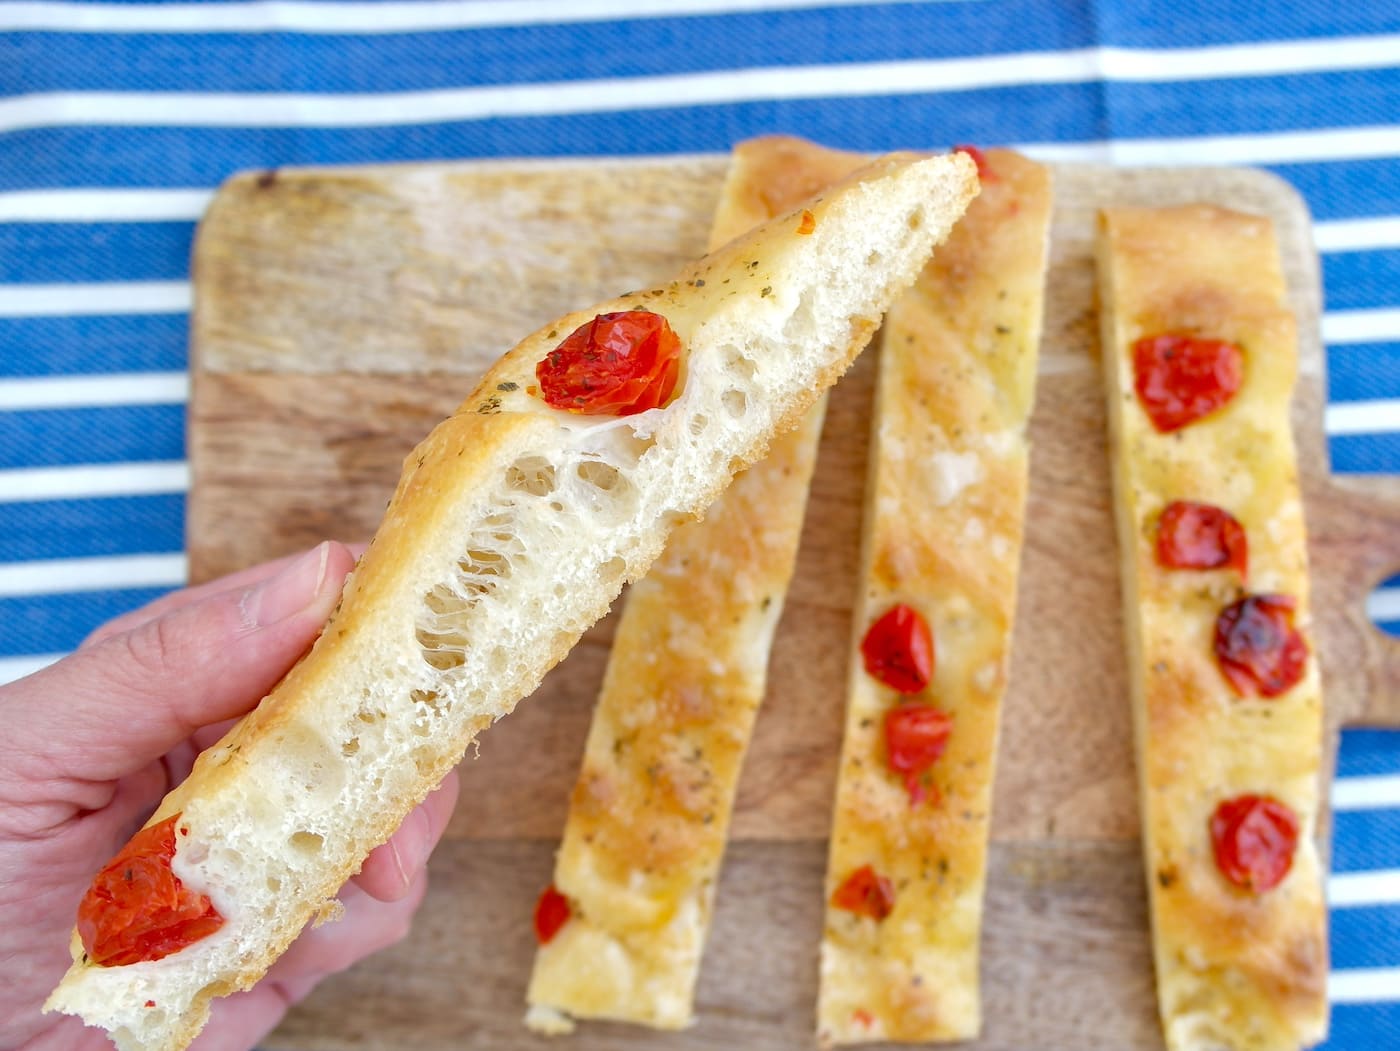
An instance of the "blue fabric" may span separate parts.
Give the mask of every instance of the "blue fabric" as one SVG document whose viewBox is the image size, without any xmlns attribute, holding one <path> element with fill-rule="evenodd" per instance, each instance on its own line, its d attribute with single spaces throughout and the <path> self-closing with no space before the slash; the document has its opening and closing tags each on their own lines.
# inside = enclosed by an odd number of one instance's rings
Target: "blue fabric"
<svg viewBox="0 0 1400 1051">
<path fill-rule="evenodd" d="M 169 589 L 135 588 L 61 594 L 0 598 L 0 622 L 6 626 L 6 642 L 19 652 L 69 651 L 76 648 L 93 628 L 123 613 L 152 601 Z"/>
<path fill-rule="evenodd" d="M 211 190 L 236 170 L 284 165 L 467 158 L 721 151 L 748 135 L 785 130 L 847 148 L 938 147 L 962 142 L 1060 145 L 1179 139 L 1176 163 L 1212 163 L 1215 138 L 1255 142 L 1257 161 L 1296 186 L 1321 224 L 1359 220 L 1363 243 L 1321 256 L 1329 321 L 1352 334 L 1327 346 L 1330 402 L 1369 413 L 1364 434 L 1352 426 L 1328 439 L 1335 471 L 1400 471 L 1400 232 L 1367 221 L 1400 218 L 1400 35 L 1400 0 L 1300 0 L 1286 5 L 1240 0 L 953 0 L 625 17 L 620 3 L 591 18 L 518 16 L 512 24 L 472 27 L 469 4 L 457 26 L 364 31 L 338 24 L 338 3 L 313 4 L 326 23 L 315 31 L 87 31 L 17 27 L 19 5 L 0 1 L 0 534 L 8 563 L 179 552 L 184 498 L 164 483 L 127 492 L 66 483 L 64 473 L 180 460 L 184 454 L 182 405 L 22 404 L 35 382 L 119 373 L 172 373 L 186 368 L 187 317 L 177 309 L 106 316 L 26 309 L 25 287 L 187 281 L 194 211 L 144 221 L 105 216 L 73 221 L 25 203 L 25 190 Z M 1334 969 L 1393 968 L 1393 989 L 1373 1002 L 1337 1005 L 1330 1049 L 1400 1048 L 1400 906 L 1376 902 L 1335 909 L 1332 927 Z M 1188 49 L 1209 48 L 1189 77 L 1040 76 L 975 74 L 956 89 L 859 94 L 887 69 L 1009 55 L 1024 63 L 1063 59 L 1099 47 L 1152 50 L 1155 59 L 1181 59 Z M 98 623 L 161 593 L 155 586 L 58 594 L 0 593 L 0 661 L 68 650 Z M 304 123 L 206 125 L 199 106 L 212 93 L 246 95 L 250 104 L 295 92 L 324 102 L 336 96 L 407 93 L 402 124 L 327 126 Z M 1363 802 L 1336 814 L 1334 863 L 1341 874 L 1400 869 L 1400 810 Z M 731 101 L 650 105 L 680 78 L 707 84 L 737 71 L 825 66 L 822 97 L 779 98 L 770 87 Z M 411 92 L 485 92 L 554 85 L 534 111 L 426 120 L 414 114 Z M 1400 776 L 1400 742 L 1389 732 L 1345 733 L 1337 772 L 1345 784 L 1385 786 Z M 95 102 L 86 92 L 148 101 L 152 93 L 183 93 L 158 125 L 87 118 Z M 1281 41 L 1295 41 L 1314 58 L 1236 75 L 1256 49 Z M 573 105 L 591 84 L 643 79 L 613 110 Z M 79 3 L 52 9 L 120 16 L 180 11 L 180 4 Z M 1377 607 L 1382 627 L 1400 635 L 1399 577 Z M 247 0 L 221 0 L 208 11 L 257 11 Z M 42 488 L 32 499 L 19 499 L 21 485 Z"/>
<path fill-rule="evenodd" d="M 116 372 L 159 372 L 187 368 L 188 319 L 182 314 L 49 317 L 0 317 L 0 379 Z M 0 223 L 0 230 L 22 225 Z"/>
<path fill-rule="evenodd" d="M 95 408 L 0 412 L 0 469 L 27 466 L 96 463 L 116 463 L 144 459 L 167 460 L 184 458 L 183 405 L 139 405 Z"/>
<path fill-rule="evenodd" d="M 29 501 L 18 503 L 0 503 L 0 537 L 5 537 L 7 558 L 13 561 L 49 560 L 75 556 L 73 552 L 81 552 L 83 557 L 176 552 L 183 550 L 183 496 L 179 494 L 153 495 L 88 499 Z M 6 652 L 14 652 L 9 639 Z"/>
<path fill-rule="evenodd" d="M 1345 435 L 1333 437 L 1329 440 L 1330 456 L 1333 469 L 1340 473 L 1356 473 L 1369 474 L 1394 473 L 1396 464 L 1400 459 L 1400 433 L 1387 433 L 1370 435 Z M 1383 396 L 1395 397 L 1392 390 Z"/>
</svg>

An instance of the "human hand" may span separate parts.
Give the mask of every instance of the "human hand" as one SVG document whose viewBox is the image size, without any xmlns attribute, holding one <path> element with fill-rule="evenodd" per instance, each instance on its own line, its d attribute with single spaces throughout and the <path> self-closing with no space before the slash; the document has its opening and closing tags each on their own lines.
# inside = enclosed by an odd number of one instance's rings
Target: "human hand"
<svg viewBox="0 0 1400 1051">
<path fill-rule="evenodd" d="M 56 664 L 0 689 L 0 1011 L 0 1049 L 83 1051 L 111 1048 L 105 1035 L 71 1016 L 41 1015 L 41 1005 L 71 963 L 68 946 L 78 904 L 95 874 L 144 823 L 164 794 L 187 776 L 196 757 L 259 701 L 311 644 L 334 607 L 355 557 L 345 546 L 326 542 L 317 549 L 166 596 L 99 629 L 77 652 Z M 342 888 L 343 920 L 307 929 L 255 988 L 214 1002 L 210 1022 L 192 1047 L 198 1051 L 247 1051 L 323 978 L 403 938 L 426 889 L 425 862 L 448 822 L 458 792 L 455 772 L 409 816 L 390 840 L 367 856 L 360 874 Z"/>
</svg>

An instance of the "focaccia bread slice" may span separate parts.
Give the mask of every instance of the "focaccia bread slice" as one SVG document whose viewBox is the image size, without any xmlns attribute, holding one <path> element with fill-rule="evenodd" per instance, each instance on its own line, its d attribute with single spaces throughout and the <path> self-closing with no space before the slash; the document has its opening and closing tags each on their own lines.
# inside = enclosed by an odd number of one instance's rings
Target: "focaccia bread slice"
<svg viewBox="0 0 1400 1051">
<path fill-rule="evenodd" d="M 848 702 L 828 865 L 817 1024 L 821 1043 L 959 1040 L 976 1036 L 980 1025 L 978 957 L 991 793 L 1001 700 L 1006 684 L 1022 537 L 1028 465 L 1027 439 L 1041 327 L 1051 195 L 1049 170 L 1009 151 L 993 150 L 982 157 L 982 192 L 913 288 L 892 307 L 882 331 L 874 426 L 867 481 L 861 586 L 855 606 Z M 862 649 L 868 630 L 900 604 L 914 610 L 930 629 L 936 658 L 930 683 L 898 682 L 899 690 L 871 676 Z M 922 741 L 934 750 L 945 740 L 942 756 L 894 770 Z"/>
<path fill-rule="evenodd" d="M 1118 208 L 1102 212 L 1097 245 L 1105 363 L 1130 679 L 1135 717 L 1143 837 L 1160 1013 L 1170 1051 L 1290 1051 L 1323 1039 L 1327 1028 L 1325 907 L 1315 843 L 1323 706 L 1316 662 L 1306 648 L 1308 581 L 1303 515 L 1290 422 L 1290 400 L 1297 368 L 1296 333 L 1269 221 L 1203 204 L 1162 209 Z M 1294 674 L 1253 695 L 1233 688 L 1216 650 L 1225 611 L 1251 595 L 1288 596 L 1295 604 Z M 1138 360 L 1159 338 L 1188 339 L 1228 342 L 1239 354 L 1215 348 L 1210 384 L 1239 389 L 1219 405 L 1207 403 L 1158 427 L 1145 408 L 1163 393 L 1138 394 L 1151 363 Z M 1289 872 L 1243 872 L 1218 860 L 1216 837 L 1228 800 L 1270 799 L 1294 814 L 1296 841 Z M 1175 554 L 1164 565 L 1158 546 L 1176 534 L 1168 507 L 1184 502 L 1211 507 L 1235 520 L 1229 543 L 1184 568 Z M 1249 836 L 1274 839 L 1287 834 L 1255 823 Z"/>
<path fill-rule="evenodd" d="M 541 940 L 528 992 L 527 1025 L 545 1032 L 569 1032 L 573 1018 L 607 1018 L 672 1029 L 688 1025 L 739 773 L 765 687 L 769 652 L 795 562 L 825 405 L 823 397 L 795 430 L 775 442 L 768 456 L 740 476 L 701 521 L 679 527 L 647 576 L 632 587 L 614 641 L 548 894 L 563 896 L 552 905 L 567 922 L 536 929 Z M 865 156 L 828 150 L 802 140 L 770 137 L 736 145 L 711 232 L 712 249 L 793 207 L 868 162 Z"/>
<path fill-rule="evenodd" d="M 473 737 L 530 692 L 617 595 L 626 580 L 644 574 L 674 524 L 704 509 L 736 472 L 763 455 L 773 437 L 795 426 L 869 339 L 886 307 L 912 280 L 976 191 L 975 169 L 966 158 L 891 156 L 872 165 L 806 208 L 814 216 L 815 231 L 799 235 L 800 214 L 786 215 L 708 256 L 666 283 L 558 319 L 508 351 L 457 411 L 412 452 L 379 531 L 345 588 L 342 604 L 311 651 L 249 716 L 199 759 L 189 779 L 164 798 L 151 823 L 179 817 L 171 871 L 191 892 L 206 895 L 224 921 L 217 931 L 162 959 L 103 967 L 85 957 L 75 934 L 74 964 L 46 1005 L 106 1028 L 122 1049 L 182 1048 L 206 1022 L 211 998 L 251 986 L 313 916 L 332 908 L 339 887 L 462 756 Z M 678 338 L 682 354 L 674 399 L 635 415 L 588 415 L 552 408 L 542 400 L 540 371 L 560 368 L 560 342 L 607 312 L 662 314 Z"/>
</svg>

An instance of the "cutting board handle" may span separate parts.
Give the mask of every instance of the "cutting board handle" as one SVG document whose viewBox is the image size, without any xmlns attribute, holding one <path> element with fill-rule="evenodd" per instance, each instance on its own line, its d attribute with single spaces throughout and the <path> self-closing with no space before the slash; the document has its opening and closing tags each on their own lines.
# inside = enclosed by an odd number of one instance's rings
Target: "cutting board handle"
<svg viewBox="0 0 1400 1051">
<path fill-rule="evenodd" d="M 1400 730 L 1400 640 L 1388 636 L 1384 643 L 1386 661 L 1380 691 L 1375 699 L 1372 711 L 1368 711 L 1368 720 L 1377 725 Z"/>
<path fill-rule="evenodd" d="M 1336 527 L 1336 532 L 1326 542 L 1344 550 L 1340 562 L 1346 567 L 1338 583 L 1344 590 L 1334 596 L 1345 606 L 1347 627 L 1354 636 L 1347 648 L 1356 666 L 1327 669 L 1347 684 L 1356 699 L 1342 721 L 1347 725 L 1400 729 L 1400 639 L 1386 634 L 1373 624 L 1366 610 L 1366 602 L 1373 590 L 1400 571 L 1400 477 L 1332 476 L 1323 512 L 1324 528 Z"/>
</svg>

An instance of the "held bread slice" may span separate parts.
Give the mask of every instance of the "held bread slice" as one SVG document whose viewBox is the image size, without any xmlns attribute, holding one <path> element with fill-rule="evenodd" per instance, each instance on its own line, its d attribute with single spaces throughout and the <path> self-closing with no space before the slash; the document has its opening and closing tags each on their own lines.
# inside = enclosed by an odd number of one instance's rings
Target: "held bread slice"
<svg viewBox="0 0 1400 1051">
<path fill-rule="evenodd" d="M 472 738 L 531 691 L 631 578 L 643 574 L 675 523 L 706 508 L 739 469 L 763 455 L 773 436 L 792 427 L 862 348 L 894 296 L 908 284 L 976 192 L 975 171 L 965 157 L 884 158 L 809 206 L 817 226 L 811 235 L 797 234 L 798 215 L 786 216 L 706 257 L 671 282 L 559 319 L 508 352 L 457 411 L 411 453 L 382 525 L 346 587 L 342 603 L 312 650 L 255 710 L 199 759 L 190 778 L 164 799 L 151 823 L 181 814 L 173 872 L 189 889 L 208 896 L 226 923 L 215 933 L 164 959 L 107 968 L 85 960 L 75 935 L 74 964 L 46 1004 L 109 1030 L 120 1049 L 182 1049 L 204 1025 L 211 999 L 254 984 L 311 918 L 332 912 L 338 887 L 462 756 Z M 685 357 L 676 398 L 664 407 L 627 417 L 581 416 L 551 409 L 531 393 L 537 364 L 570 333 L 600 313 L 636 309 L 662 313 L 680 338 Z"/>
<path fill-rule="evenodd" d="M 1014 617 L 1028 473 L 1026 430 L 1032 405 L 1042 318 L 1051 193 L 1050 171 L 1010 151 L 992 150 L 983 158 L 982 192 L 912 288 L 890 309 L 882 334 L 864 522 L 861 589 L 855 604 L 847 712 L 829 854 L 817 1017 L 818 1038 L 824 1045 L 885 1041 L 927 1042 L 970 1039 L 980 1031 L 979 948 L 994 762 Z M 930 627 L 934 653 L 931 680 L 921 689 L 916 677 L 891 685 L 871 676 L 861 651 L 866 631 L 903 603 Z M 889 898 L 871 902 L 858 892 L 881 894 L 882 879 Z M 916 764 L 921 741 L 935 745 Z M 931 759 L 941 736 L 945 751 Z"/>
<path fill-rule="evenodd" d="M 545 1032 L 570 1031 L 573 1018 L 607 1018 L 672 1029 L 691 1023 L 695 989 L 741 765 L 765 687 L 769 652 L 795 562 L 825 405 L 823 397 L 796 429 L 775 442 L 768 456 L 740 475 L 700 522 L 680 526 L 646 577 L 633 586 L 616 633 L 555 867 L 554 888 L 568 901 L 569 919 L 538 949 L 528 994 L 527 1025 Z M 712 229 L 712 247 L 788 210 L 868 161 L 864 156 L 827 150 L 802 140 L 772 137 L 737 145 Z"/>
<path fill-rule="evenodd" d="M 1215 656 L 1214 635 L 1222 610 L 1248 593 L 1284 594 L 1296 600 L 1296 624 L 1307 633 L 1308 579 L 1303 514 L 1288 410 L 1297 367 L 1295 323 L 1287 304 L 1272 227 L 1266 219 L 1202 205 L 1160 209 L 1119 208 L 1102 212 L 1097 247 L 1105 363 L 1130 680 L 1135 718 L 1142 825 L 1160 1015 L 1170 1051 L 1292 1051 L 1323 1039 L 1327 1029 L 1325 908 L 1315 843 L 1323 704 L 1316 662 L 1309 654 L 1299 682 L 1274 697 L 1236 695 Z M 1153 425 L 1136 390 L 1135 343 L 1165 333 L 1227 341 L 1243 351 L 1242 383 L 1233 398 L 1214 411 L 1165 434 Z M 1221 802 L 1246 795 L 1268 796 L 1287 805 L 1298 818 L 1296 851 L 1288 875 L 1270 889 L 1250 890 L 1228 881 L 1214 857 L 1212 820 Z M 1235 517 L 1247 542 L 1246 568 L 1167 568 L 1156 549 L 1165 509 L 1175 500 L 1209 504 Z"/>
</svg>

